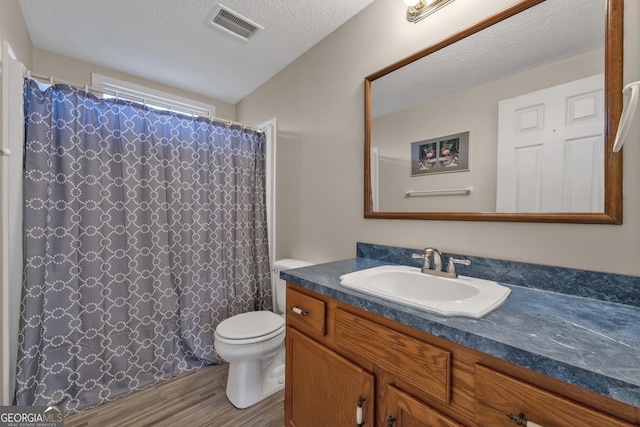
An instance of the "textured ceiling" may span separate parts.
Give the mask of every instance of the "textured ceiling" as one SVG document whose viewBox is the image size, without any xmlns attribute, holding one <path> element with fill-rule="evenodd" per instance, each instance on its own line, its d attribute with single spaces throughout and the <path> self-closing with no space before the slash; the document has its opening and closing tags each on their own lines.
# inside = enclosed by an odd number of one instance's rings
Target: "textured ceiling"
<svg viewBox="0 0 640 427">
<path fill-rule="evenodd" d="M 236 103 L 371 3 L 374 0 L 223 0 L 223 5 L 263 27 L 247 43 L 208 24 L 219 4 L 218 0 L 19 0 L 33 44 L 38 48 L 211 97 L 231 103 Z"/>
<path fill-rule="evenodd" d="M 517 15 L 398 70 L 373 82 L 372 87 L 372 117 L 374 118 L 406 109 L 445 96 L 584 53 L 604 48 L 604 30 L 606 5 L 604 0 L 548 0 Z"/>
</svg>

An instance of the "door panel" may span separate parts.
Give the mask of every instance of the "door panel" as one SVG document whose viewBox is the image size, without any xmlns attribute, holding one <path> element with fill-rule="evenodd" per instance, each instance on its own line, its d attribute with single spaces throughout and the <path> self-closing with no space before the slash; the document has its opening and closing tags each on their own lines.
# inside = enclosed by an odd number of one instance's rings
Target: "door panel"
<svg viewBox="0 0 640 427">
<path fill-rule="evenodd" d="M 604 122 L 603 75 L 597 75 L 504 100 L 499 102 L 498 159 L 496 208 L 498 212 L 604 212 Z"/>
<path fill-rule="evenodd" d="M 292 328 L 288 328 L 286 334 L 286 417 L 288 426 L 305 427 L 345 426 L 356 425 L 356 414 L 359 397 L 363 397 L 362 408 L 364 426 L 373 427 L 374 413 L 374 376 L 360 367 L 321 345 Z"/>
</svg>

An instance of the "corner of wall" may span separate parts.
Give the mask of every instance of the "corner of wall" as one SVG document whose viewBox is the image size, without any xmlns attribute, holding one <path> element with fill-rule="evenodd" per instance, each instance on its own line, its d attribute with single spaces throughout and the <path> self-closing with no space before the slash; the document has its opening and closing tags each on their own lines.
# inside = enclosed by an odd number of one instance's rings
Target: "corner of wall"
<svg viewBox="0 0 640 427">
<path fill-rule="evenodd" d="M 33 46 L 18 0 L 3 0 L 2 5 L 2 12 L 0 15 L 0 38 L 9 41 L 13 51 L 20 62 L 24 63 L 26 67 L 31 67 L 33 59 Z"/>
</svg>

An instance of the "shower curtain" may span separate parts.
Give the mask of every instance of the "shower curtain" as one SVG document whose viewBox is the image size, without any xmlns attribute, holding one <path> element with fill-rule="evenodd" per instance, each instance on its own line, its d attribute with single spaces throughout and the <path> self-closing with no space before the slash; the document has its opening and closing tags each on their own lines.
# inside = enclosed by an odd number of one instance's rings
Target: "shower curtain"
<svg viewBox="0 0 640 427">
<path fill-rule="evenodd" d="M 25 259 L 16 401 L 18 405 L 57 405 L 68 415 L 105 402 L 177 374 L 220 361 L 213 348 L 213 331 L 219 322 L 236 313 L 271 308 L 271 296 L 265 199 L 264 134 L 159 110 L 126 101 L 100 99 L 75 87 L 43 85 L 28 79 L 25 83 L 24 220 Z"/>
</svg>

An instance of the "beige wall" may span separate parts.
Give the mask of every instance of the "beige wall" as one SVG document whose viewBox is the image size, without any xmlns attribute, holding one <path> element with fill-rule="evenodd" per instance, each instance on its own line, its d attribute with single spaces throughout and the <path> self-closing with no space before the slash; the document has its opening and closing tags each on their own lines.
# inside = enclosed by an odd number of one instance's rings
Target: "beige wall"
<svg viewBox="0 0 640 427">
<path fill-rule="evenodd" d="M 254 124 L 275 116 L 278 120 L 277 218 L 278 222 L 277 257 L 293 257 L 318 262 L 354 257 L 356 241 L 419 248 L 432 245 L 443 251 L 505 259 L 635 275 L 640 275 L 640 169 L 636 165 L 640 159 L 640 119 L 637 115 L 624 150 L 624 225 L 536 224 L 363 219 L 363 101 L 365 76 L 447 35 L 515 2 L 515 0 L 495 0 L 484 2 L 473 0 L 458 0 L 432 16 L 416 24 L 405 21 L 405 8 L 400 0 L 378 0 L 239 103 L 237 107 L 238 120 Z M 636 25 L 640 12 L 640 2 L 627 0 L 625 26 L 625 83 L 640 79 L 640 28 Z"/>
</svg>

